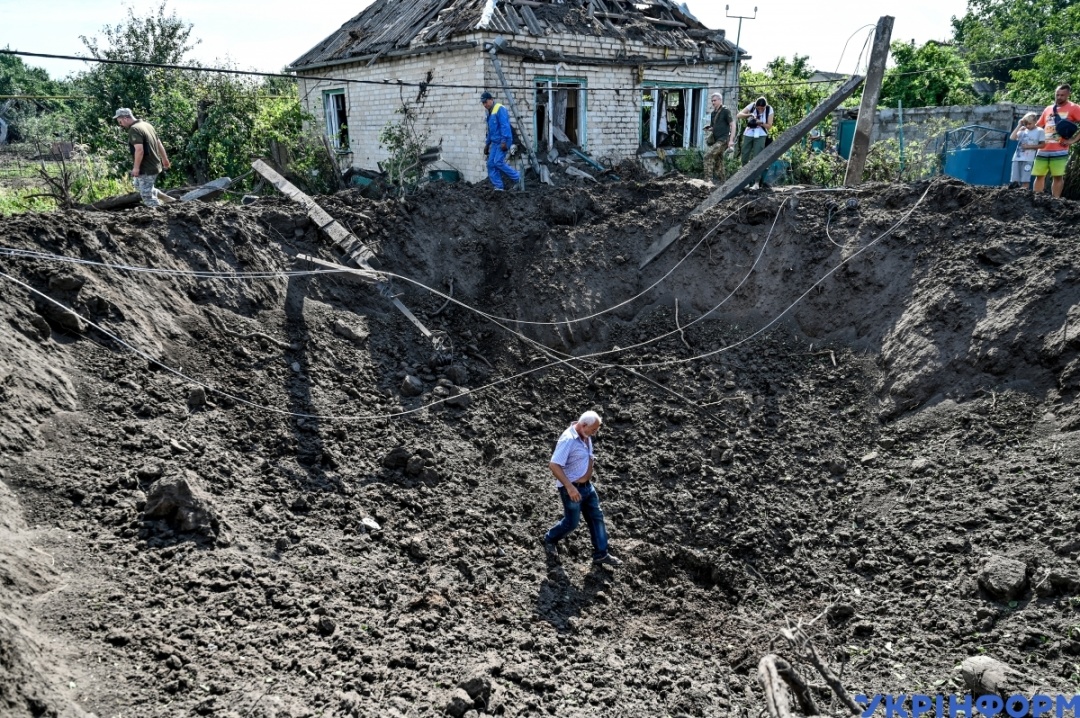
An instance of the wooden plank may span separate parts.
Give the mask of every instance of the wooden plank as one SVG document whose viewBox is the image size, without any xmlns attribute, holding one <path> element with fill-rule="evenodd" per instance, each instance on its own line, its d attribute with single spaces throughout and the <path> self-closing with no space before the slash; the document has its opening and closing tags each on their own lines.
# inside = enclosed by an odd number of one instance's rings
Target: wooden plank
<svg viewBox="0 0 1080 718">
<path fill-rule="evenodd" d="M 688 217 L 699 216 L 719 202 L 734 196 L 761 176 L 767 167 L 798 142 L 856 90 L 863 80 L 861 76 L 853 75 L 837 90 L 809 113 L 798 123 L 786 131 L 756 157 L 739 170 L 692 211 Z M 641 270 L 680 237 L 683 228 L 681 224 L 671 228 L 647 249 L 639 266 Z"/>
<path fill-rule="evenodd" d="M 348 256 L 348 260 L 359 265 L 357 273 L 373 279 L 378 276 L 368 263 L 368 257 L 375 257 L 366 246 L 357 238 L 342 227 L 309 197 L 261 160 L 256 160 L 252 165 L 253 169 L 269 181 L 280 191 L 288 197 L 305 207 L 309 217 L 316 221 L 320 228 L 329 234 L 346 235 L 337 242 L 342 242 L 346 239 L 352 239 L 360 246 Z M 381 295 L 388 299 L 424 336 L 432 341 L 437 352 L 444 349 L 441 340 L 433 335 L 426 327 L 393 293 L 391 285 L 384 281 L 378 281 L 375 285 Z M 303 255 L 307 260 L 325 266 L 338 267 L 347 272 L 348 268 L 342 265 L 335 265 Z"/>
<path fill-rule="evenodd" d="M 256 160 L 252 165 L 253 169 L 261 175 L 283 194 L 304 207 L 309 217 L 313 220 L 320 230 L 324 232 L 336 243 L 341 243 L 349 239 L 360 242 L 353 234 L 343 227 L 311 198 L 292 184 L 262 160 Z M 375 256 L 361 243 L 364 248 L 365 260 Z"/>
<path fill-rule="evenodd" d="M 375 282 L 380 281 L 380 275 L 376 273 L 361 269 L 353 268 L 338 264 L 325 261 L 318 258 L 303 254 L 298 254 L 296 258 L 299 260 L 308 262 L 315 265 L 334 270 L 359 276 L 368 281 Z"/>
<path fill-rule="evenodd" d="M 853 186 L 862 182 L 870 141 L 870 136 L 880 94 L 886 62 L 888 57 L 894 18 L 890 16 L 882 16 L 877 23 L 872 50 L 855 131 L 844 181 L 845 186 Z"/>
</svg>

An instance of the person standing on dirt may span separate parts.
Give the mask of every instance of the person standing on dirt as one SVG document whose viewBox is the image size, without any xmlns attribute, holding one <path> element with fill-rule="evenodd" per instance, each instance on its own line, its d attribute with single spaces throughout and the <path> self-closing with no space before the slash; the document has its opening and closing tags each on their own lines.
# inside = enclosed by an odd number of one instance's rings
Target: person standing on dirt
<svg viewBox="0 0 1080 718">
<path fill-rule="evenodd" d="M 1080 124 L 1080 105 L 1070 102 L 1071 86 L 1067 84 L 1060 84 L 1055 91 L 1055 103 L 1045 108 L 1035 125 L 1045 130 L 1046 145 L 1037 152 L 1033 165 L 1032 173 L 1035 178 L 1034 191 L 1037 195 L 1044 191 L 1046 174 L 1052 175 L 1052 192 L 1054 197 L 1061 197 L 1064 186 L 1064 176 L 1068 161 L 1069 149 L 1073 143 L 1080 139 L 1080 133 L 1067 135 L 1058 125 L 1065 121 L 1071 125 Z"/>
<path fill-rule="evenodd" d="M 133 157 L 132 178 L 144 204 L 149 207 L 158 207 L 161 203 L 157 198 L 155 184 L 157 177 L 163 170 L 172 167 L 167 154 L 153 126 L 146 121 L 137 119 L 130 108 L 118 108 L 113 117 L 127 132 L 128 141 Z"/>
<path fill-rule="evenodd" d="M 714 174 L 718 177 L 718 182 L 723 183 L 726 179 L 726 172 L 724 164 L 724 158 L 726 153 L 733 148 L 735 136 L 735 122 L 730 110 L 723 106 L 723 95 L 718 92 L 711 94 L 712 111 L 710 118 L 710 125 L 707 129 L 707 143 L 709 147 L 705 154 L 703 175 L 706 182 L 712 182 Z"/>
<path fill-rule="evenodd" d="M 737 114 L 737 118 L 746 120 L 746 127 L 742 136 L 741 161 L 743 167 L 756 157 L 766 147 L 766 140 L 774 122 L 774 111 L 768 104 L 766 98 L 760 96 L 755 102 L 749 105 Z M 752 189 L 756 189 L 759 183 L 755 183 Z"/>
<path fill-rule="evenodd" d="M 593 482 L 593 437 L 601 428 L 601 418 L 595 411 L 586 411 L 561 434 L 549 464 L 549 468 L 556 479 L 556 486 L 562 502 L 564 514 L 562 519 L 544 535 L 543 542 L 546 553 L 554 559 L 558 558 L 557 543 L 575 529 L 583 515 L 590 534 L 593 547 L 592 561 L 596 565 L 619 566 L 623 562 L 608 552 L 608 538 L 603 514 Z"/>
<path fill-rule="evenodd" d="M 487 113 L 487 133 L 484 151 L 487 161 L 488 176 L 496 191 L 504 191 L 502 173 L 510 178 L 516 186 L 521 180 L 520 174 L 509 165 L 506 160 L 513 141 L 513 137 L 508 110 L 500 103 L 495 102 L 491 93 L 485 91 L 481 96 L 481 101 Z"/>
<path fill-rule="evenodd" d="M 1010 139 L 1018 141 L 1012 162 L 1012 168 L 1009 187 L 1013 188 L 1022 187 L 1026 189 L 1030 183 L 1033 166 L 1037 150 L 1041 149 L 1046 145 L 1044 129 L 1036 126 L 1038 117 L 1035 113 L 1029 112 L 1021 118 L 1017 126 L 1010 135 Z"/>
</svg>

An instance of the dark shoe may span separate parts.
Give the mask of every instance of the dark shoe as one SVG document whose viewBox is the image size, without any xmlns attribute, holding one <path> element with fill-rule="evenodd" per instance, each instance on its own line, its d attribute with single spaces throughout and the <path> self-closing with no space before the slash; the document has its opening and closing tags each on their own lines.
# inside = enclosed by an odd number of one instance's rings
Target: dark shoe
<svg viewBox="0 0 1080 718">
<path fill-rule="evenodd" d="M 556 543 L 545 540 L 547 539 L 542 539 L 542 542 L 546 555 L 550 558 L 554 560 L 559 560 L 559 551 Z"/>
<path fill-rule="evenodd" d="M 614 567 L 621 566 L 624 562 L 609 553 L 602 557 L 593 559 L 593 565 L 604 565 Z"/>
</svg>

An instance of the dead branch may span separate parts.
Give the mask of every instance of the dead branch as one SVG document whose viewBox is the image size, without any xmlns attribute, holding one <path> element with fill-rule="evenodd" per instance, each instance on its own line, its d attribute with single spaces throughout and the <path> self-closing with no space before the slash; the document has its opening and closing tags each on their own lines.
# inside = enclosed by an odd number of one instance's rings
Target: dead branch
<svg viewBox="0 0 1080 718">
<path fill-rule="evenodd" d="M 821 658 L 811 640 L 799 626 L 792 630 L 785 629 L 780 632 L 799 653 L 799 657 L 813 665 L 839 700 L 848 708 L 852 715 L 861 715 L 863 711 L 847 692 L 840 680 Z"/>
<path fill-rule="evenodd" d="M 789 662 L 779 657 L 775 657 L 775 666 L 778 673 L 792 690 L 799 704 L 800 708 L 805 715 L 820 715 L 820 711 L 813 698 L 808 685 Z"/>
<path fill-rule="evenodd" d="M 774 654 L 768 654 L 761 659 L 758 666 L 758 680 L 765 692 L 766 706 L 770 718 L 793 718 L 790 709 L 789 692 L 785 683 L 781 680 L 777 665 L 779 657 Z"/>
<path fill-rule="evenodd" d="M 678 298 L 675 298 L 675 323 L 681 339 L 684 345 L 687 349 L 691 349 L 685 337 L 684 331 L 680 325 L 679 318 L 678 302 Z"/>
<path fill-rule="evenodd" d="M 250 339 L 262 339 L 284 350 L 288 350 L 292 349 L 292 345 L 272 337 L 262 332 L 252 332 L 244 334 L 230 329 L 225 325 L 224 321 L 209 311 L 208 316 L 217 329 L 223 333 L 234 338 L 245 340 Z"/>
<path fill-rule="evenodd" d="M 449 287 L 449 291 L 447 300 L 436 310 L 433 312 L 432 316 L 436 316 L 439 314 L 450 304 L 453 297 L 454 287 L 454 279 L 451 277 L 448 281 Z"/>
</svg>

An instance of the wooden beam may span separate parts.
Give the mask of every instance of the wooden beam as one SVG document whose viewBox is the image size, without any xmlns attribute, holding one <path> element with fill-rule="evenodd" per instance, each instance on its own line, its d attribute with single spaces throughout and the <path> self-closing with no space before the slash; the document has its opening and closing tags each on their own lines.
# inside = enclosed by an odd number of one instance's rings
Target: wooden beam
<svg viewBox="0 0 1080 718">
<path fill-rule="evenodd" d="M 329 262 L 304 254 L 299 254 L 295 257 L 299 260 L 303 261 L 323 267 L 358 276 L 369 282 L 375 282 L 380 281 L 383 277 L 378 273 L 356 268 L 349 267 L 335 263 Z"/>
<path fill-rule="evenodd" d="M 872 51 L 850 154 L 844 184 L 849 187 L 862 182 L 877 105 L 879 100 L 884 72 L 889 50 L 894 18 L 890 16 L 882 16 L 877 23 Z"/>
<path fill-rule="evenodd" d="M 282 193 L 305 208 L 309 217 L 335 241 L 335 245 L 356 267 L 362 275 L 374 278 L 377 273 L 370 264 L 370 260 L 374 259 L 374 254 L 354 235 L 343 227 L 311 198 L 293 185 L 262 160 L 256 160 L 252 165 L 253 169 L 269 181 Z M 395 296 L 389 283 L 385 281 L 377 281 L 375 285 L 380 294 L 390 301 L 424 336 L 432 341 L 437 352 L 444 350 L 441 339 L 434 336 L 418 318 Z"/>
<path fill-rule="evenodd" d="M 739 170 L 692 211 L 690 217 L 699 216 L 719 202 L 734 196 L 761 176 L 772 163 L 798 142 L 845 100 L 853 94 L 864 79 L 860 76 L 854 75 L 799 122 L 787 130 L 757 156 Z M 639 265 L 642 269 L 679 238 L 682 228 L 681 224 L 671 228 L 650 246 Z"/>
</svg>

